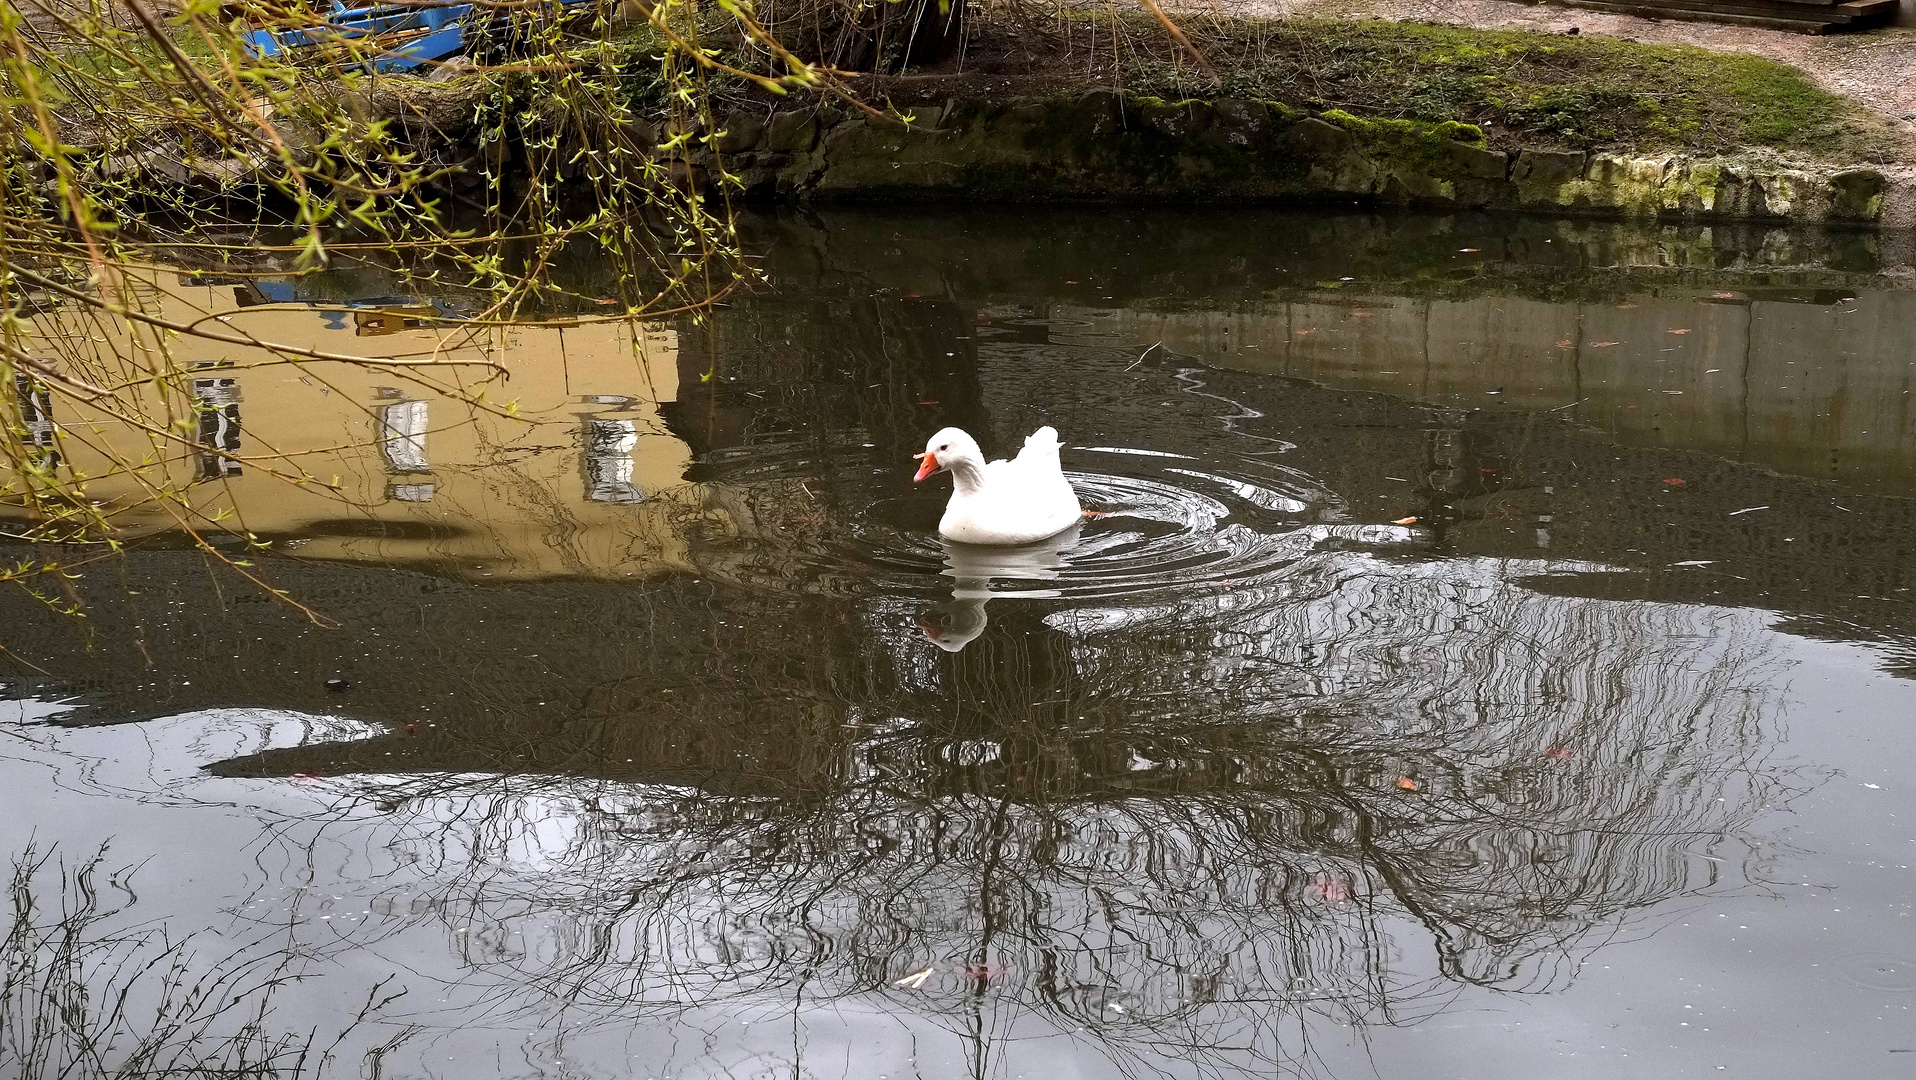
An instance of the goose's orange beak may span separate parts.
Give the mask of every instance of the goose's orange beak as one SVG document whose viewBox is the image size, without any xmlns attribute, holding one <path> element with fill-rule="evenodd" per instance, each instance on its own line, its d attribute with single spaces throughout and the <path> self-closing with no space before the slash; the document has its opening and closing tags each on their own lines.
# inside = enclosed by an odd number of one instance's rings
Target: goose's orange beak
<svg viewBox="0 0 1916 1080">
<path fill-rule="evenodd" d="M 914 478 L 914 482 L 918 482 L 937 471 L 940 466 L 933 452 L 928 451 L 916 456 L 921 459 L 921 464 Z"/>
</svg>

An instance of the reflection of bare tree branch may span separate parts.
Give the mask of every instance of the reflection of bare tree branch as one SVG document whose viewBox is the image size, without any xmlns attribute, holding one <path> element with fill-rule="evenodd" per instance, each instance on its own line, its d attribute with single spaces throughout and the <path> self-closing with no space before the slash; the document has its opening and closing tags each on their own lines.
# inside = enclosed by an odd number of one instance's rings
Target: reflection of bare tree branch
<svg viewBox="0 0 1916 1080">
<path fill-rule="evenodd" d="M 14 856 L 9 888 L 11 919 L 0 949 L 0 1074 L 24 1080 L 213 1076 L 266 1080 L 324 1074 L 336 1050 L 354 1030 L 369 1024 L 405 991 L 376 983 L 355 1018 L 329 1042 L 319 1041 L 317 1030 L 279 1032 L 272 1025 L 275 999 L 283 986 L 299 979 L 297 951 L 285 949 L 284 932 L 271 931 L 210 962 L 192 945 L 198 934 L 175 939 L 164 928 L 116 930 L 110 927 L 134 899 L 131 867 L 105 874 L 105 846 L 76 868 L 54 863 L 58 853 L 30 848 Z M 379 1046 L 380 1054 L 397 1049 L 413 1033 L 402 1027 Z M 58 899 L 45 896 L 45 877 L 58 875 Z M 107 899 L 114 894 L 124 899 L 120 908 Z"/>
<path fill-rule="evenodd" d="M 808 754 L 836 743 L 837 758 L 779 762 L 766 742 L 757 791 L 528 775 L 388 776 L 351 782 L 393 813 L 383 842 L 420 885 L 376 901 L 381 911 L 456 925 L 465 963 L 503 977 L 492 1008 L 509 1014 L 544 999 L 620 1017 L 724 1004 L 885 995 L 985 1044 L 1016 1014 L 1096 1036 L 1116 1062 L 1165 1052 L 1192 1059 L 1280 1062 L 1298 1051 L 1278 1030 L 1316 1013 L 1367 1023 L 1414 1021 L 1469 982 L 1532 993 L 1568 982 L 1580 957 L 1643 907 L 1696 890 L 1734 887 L 1718 870 L 1755 810 L 1779 797 L 1760 760 L 1764 657 L 1752 629 L 1709 610 L 1546 598 L 1503 582 L 1510 570 L 1489 562 L 1407 563 L 1327 549 L 1234 592 L 1148 612 L 1010 604 L 988 634 L 957 655 L 896 634 L 796 643 L 770 618 L 713 668 L 784 707 L 736 711 L 728 695 L 672 695 L 680 714 L 651 713 L 659 744 L 713 737 L 715 751 L 754 745 L 754 726 L 822 707 Z M 1436 982 L 1390 959 L 1386 922 L 1419 920 L 1436 950 Z M 804 696 L 787 665 L 804 653 L 855 706 Z M 604 752 L 638 755 L 640 744 L 610 742 Z M 566 771 L 609 772 L 581 759 Z"/>
</svg>

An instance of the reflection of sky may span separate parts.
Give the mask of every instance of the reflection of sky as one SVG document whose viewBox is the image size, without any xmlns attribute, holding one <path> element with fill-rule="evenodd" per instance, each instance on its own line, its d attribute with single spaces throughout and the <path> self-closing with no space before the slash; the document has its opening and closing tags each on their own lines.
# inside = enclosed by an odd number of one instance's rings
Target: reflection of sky
<svg viewBox="0 0 1916 1080">
<path fill-rule="evenodd" d="M 434 1029 L 419 1058 L 556 1052 L 582 1075 L 619 1075 L 615 1061 L 692 1076 L 717 1062 L 790 1060 L 795 989 L 808 965 L 811 1007 L 796 1006 L 812 1076 L 863 1075 L 843 1055 L 905 1063 L 912 1052 L 962 1061 L 971 1006 L 1014 1069 L 1065 1068 L 1102 1076 L 1079 1041 L 1047 1038 L 1063 1018 L 1027 1000 L 1036 973 L 1015 934 L 992 947 L 994 961 L 1015 960 L 975 999 L 961 970 L 979 926 L 977 843 L 994 801 L 841 805 L 808 811 L 708 798 L 688 790 L 518 777 L 217 779 L 199 765 L 277 746 L 360 737 L 372 730 L 340 717 L 231 709 L 98 730 L 37 725 L 59 707 L 11 701 L 0 707 L 0 781 L 27 797 L 2 827 L 13 850 L 35 835 L 79 851 L 112 836 L 114 865 L 142 862 L 137 917 L 224 928 L 231 912 L 267 922 L 289 918 L 325 978 L 289 992 L 288 1024 L 320 1022 L 367 983 L 398 969 L 412 991 L 400 1011 Z M 1621 944 L 1585 940 L 1544 996 L 1469 992 L 1440 978 L 1427 929 L 1408 918 L 1357 863 L 1283 856 L 1303 869 L 1266 908 L 1274 921 L 1288 904 L 1307 918 L 1257 934 L 1251 954 L 1230 954 L 1241 928 L 1203 914 L 1204 872 L 1174 862 L 1186 830 L 1231 830 L 1230 808 L 1158 798 L 1049 809 L 1047 820 L 1072 824 L 1048 864 L 1072 872 L 1047 878 L 1025 849 L 1036 810 L 1015 809 L 1005 872 L 1044 892 L 1046 919 L 1066 948 L 1048 977 L 1075 1008 L 1111 1014 L 1093 1035 L 1154 1062 L 1177 1049 L 1141 1043 L 1110 1007 L 1145 1015 L 1172 994 L 1217 996 L 1191 1023 L 1227 1020 L 1234 1010 L 1275 1016 L 1312 999 L 1320 1054 L 1343 1054 L 1333 1006 L 1372 994 L 1349 976 L 1382 977 L 1403 999 L 1368 1022 L 1445 1012 L 1402 1033 L 1373 1028 L 1370 1038 L 1441 1060 L 1517 1023 L 1548 1023 L 1583 1055 L 1552 1075 L 1605 1075 L 1629 1049 L 1702 1065 L 1747 1051 L 1669 1018 L 1708 999 L 1715 1025 L 1752 1025 L 1776 995 L 1820 985 L 1809 964 L 1831 959 L 1813 930 L 1782 932 L 1778 925 L 1834 917 L 1796 881 L 1860 889 L 1836 905 L 1860 912 L 1844 942 L 1890 941 L 1910 894 L 1890 862 L 1862 872 L 1850 854 L 1908 846 L 1908 829 L 1868 806 L 1888 782 L 1896 729 L 1824 730 L 1787 758 L 1850 774 L 1790 803 L 1797 817 L 1737 827 L 1736 793 L 1681 762 L 1711 753 L 1708 739 L 1668 756 L 1678 771 L 1658 773 L 1652 736 L 1708 724 L 1685 681 L 1735 656 L 1781 659 L 1734 671 L 1740 688 L 1773 703 L 1785 678 L 1797 687 L 1773 714 L 1907 716 L 1911 687 L 1876 677 L 1861 650 L 1770 635 L 1760 613 L 1584 601 L 1596 625 L 1657 628 L 1647 659 L 1687 652 L 1686 664 L 1636 661 L 1671 684 L 1617 691 L 1646 701 L 1649 715 L 1610 711 L 1611 728 L 1587 728 L 1558 780 L 1497 811 L 1574 830 L 1588 808 L 1667 797 L 1702 831 L 1624 853 L 1623 863 L 1569 873 L 1661 876 L 1673 856 L 1687 894 L 1656 893 L 1660 908 L 1604 916 L 1599 935 L 1623 931 Z M 695 839 L 700 820 L 755 821 L 754 804 L 773 816 L 812 813 L 825 843 L 920 836 L 926 813 L 946 816 L 946 859 L 907 847 L 872 863 L 910 904 L 916 935 L 892 940 L 875 924 L 868 879 L 793 920 L 809 879 L 765 871 L 843 856 L 829 849 L 760 850 L 751 827 Z M 1387 631 L 1377 654 L 1326 659 L 1327 691 L 1406 678 Z M 1437 758 L 1487 767 L 1537 753 L 1495 722 L 1465 746 L 1438 746 Z M 1262 888 L 1255 846 L 1221 876 L 1213 904 Z M 1641 644 L 1622 635 L 1562 664 L 1598 675 Z M 1191 918 L 1195 953 L 1163 952 L 1177 939 L 1138 937 L 1167 914 Z M 1489 699 L 1502 678 L 1553 680 L 1557 675 L 1481 656 Z M 1223 954 L 1222 979 L 1125 985 L 1124 972 L 1157 969 L 1198 978 Z M 1263 622 L 1264 632 L 1335 641 L 1344 623 Z M 718 1032 L 718 1057 L 708 1060 L 667 1030 Z M 1877 1000 L 1823 984 L 1834 1000 L 1807 1009 L 1865 1009 Z M 675 900 L 669 907 L 630 909 L 633 886 Z M 1499 598 L 1488 575 L 1459 594 L 1472 605 Z M 593 1003 L 600 993 L 637 995 L 653 1012 Z M 1124 916 L 1112 921 L 1084 903 L 1110 889 Z M 1168 892 L 1151 876 L 1170 867 L 1200 889 Z M 1343 614 L 1357 619 L 1391 591 L 1387 581 Z M 1750 973 L 1744 986 L 1703 977 L 1733 963 Z M 923 964 L 936 971 L 916 989 L 888 985 Z M 572 1000 L 567 1022 L 584 1026 L 558 1040 L 557 1000 Z M 845 948 L 897 945 L 873 966 Z M 1465 837 L 1487 838 L 1502 826 L 1464 819 Z M 1791 832 L 1814 835 L 1820 856 L 1789 847 Z M 1441 814 L 1409 825 L 1439 835 L 1454 824 Z M 1327 893 L 1318 877 L 1349 881 L 1354 897 Z M 1513 1059 L 1532 1060 L 1533 1047 L 1497 1041 Z M 476 1029 L 460 1019 L 482 1006 L 493 1021 Z M 1716 821 L 1739 830 L 1724 840 L 1706 834 Z M 610 964 L 579 964 L 608 947 Z M 1827 1041 L 1818 1053 L 1861 1053 Z M 1609 972 L 1632 972 L 1626 994 Z"/>
</svg>

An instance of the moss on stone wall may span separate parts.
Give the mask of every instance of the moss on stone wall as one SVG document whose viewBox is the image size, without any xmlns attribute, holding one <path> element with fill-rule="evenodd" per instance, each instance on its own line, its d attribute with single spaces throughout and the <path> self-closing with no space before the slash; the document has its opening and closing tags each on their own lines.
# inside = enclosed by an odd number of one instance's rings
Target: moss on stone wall
<svg viewBox="0 0 1916 1080">
<path fill-rule="evenodd" d="M 738 127 L 761 134 L 728 159 L 750 196 L 849 200 L 962 199 L 978 201 L 1167 198 L 1215 202 L 1346 200 L 1411 206 L 1532 209 L 1638 218 L 1876 221 L 1881 213 L 1889 181 L 1875 169 L 1809 169 L 1762 157 L 1613 154 L 1526 148 L 1514 155 L 1487 147 L 1482 130 L 1462 123 L 1369 119 L 1336 109 L 1313 116 L 1256 98 L 1179 99 L 1096 92 L 1072 97 L 954 100 L 926 113 L 918 127 L 827 110 L 782 114 Z M 815 144 L 779 133 L 819 131 Z"/>
</svg>

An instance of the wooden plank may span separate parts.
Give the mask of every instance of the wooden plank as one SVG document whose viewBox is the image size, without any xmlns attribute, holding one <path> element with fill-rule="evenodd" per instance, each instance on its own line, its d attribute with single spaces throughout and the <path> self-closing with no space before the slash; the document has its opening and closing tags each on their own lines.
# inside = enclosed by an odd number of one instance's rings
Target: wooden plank
<svg viewBox="0 0 1916 1080">
<path fill-rule="evenodd" d="M 1557 0 L 1569 6 L 1624 12 L 1644 17 L 1686 19 L 1819 33 L 1825 30 L 1876 25 L 1888 22 L 1899 8 L 1899 0 L 1836 0 L 1827 4 L 1797 0 Z"/>
<path fill-rule="evenodd" d="M 1697 5 L 1693 7 L 1679 7 L 1668 0 L 1558 0 L 1568 6 L 1627 14 L 1645 18 L 1719 22 L 1756 28 L 1822 34 L 1849 21 L 1848 15 L 1835 19 L 1814 14 L 1814 9 L 1805 8 L 1800 15 L 1746 14 L 1726 10 L 1720 5 Z"/>
<path fill-rule="evenodd" d="M 1759 1 L 1761 6 L 1782 9 L 1806 9 L 1813 15 L 1818 9 L 1827 10 L 1837 5 L 1841 0 L 1722 0 L 1721 4 L 1712 2 L 1709 6 L 1737 12 L 1741 9 L 1753 6 Z M 1645 0 L 1645 2 L 1661 3 L 1661 0 Z"/>
<path fill-rule="evenodd" d="M 1815 18 L 1819 13 L 1826 13 L 1842 4 L 1843 0 L 1691 0 L 1687 7 L 1697 10 L 1723 10 L 1738 14 L 1749 14 L 1746 9 L 1757 7 L 1777 10 L 1784 18 L 1793 17 L 1799 9 L 1807 17 Z M 1624 3 L 1645 7 L 1663 6 L 1663 0 L 1603 0 L 1607 3 Z M 1568 4 L 1572 0 L 1562 0 Z"/>
<path fill-rule="evenodd" d="M 1791 3 L 1786 0 L 1599 0 L 1606 4 L 1685 13 L 1715 13 L 1824 24 L 1845 24 L 1855 18 L 1855 13 L 1844 9 L 1841 5 L 1813 6 Z M 1579 0 L 1566 0 L 1577 5 Z"/>
<path fill-rule="evenodd" d="M 1605 0 L 1611 3 L 1627 3 L 1640 7 L 1702 13 L 1719 12 L 1727 14 L 1831 24 L 1847 24 L 1855 18 L 1855 13 L 1836 5 L 1811 7 L 1778 0 Z"/>
</svg>

